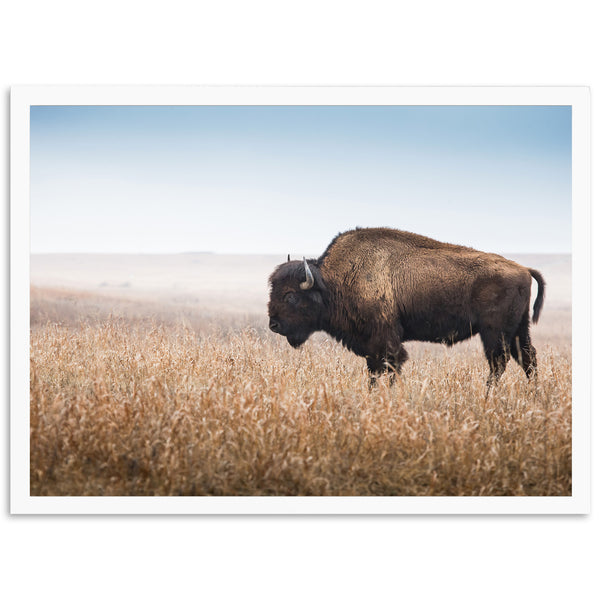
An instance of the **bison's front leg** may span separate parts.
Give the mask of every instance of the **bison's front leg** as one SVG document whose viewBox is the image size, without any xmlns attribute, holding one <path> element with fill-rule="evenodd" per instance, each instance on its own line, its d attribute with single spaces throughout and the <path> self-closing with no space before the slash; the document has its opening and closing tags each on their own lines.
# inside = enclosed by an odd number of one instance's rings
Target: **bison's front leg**
<svg viewBox="0 0 600 600">
<path fill-rule="evenodd" d="M 381 357 L 377 356 L 366 356 L 367 367 L 370 376 L 369 379 L 369 388 L 372 389 L 376 384 L 378 380 L 378 377 L 386 371 L 385 361 Z"/>
<path fill-rule="evenodd" d="M 379 376 L 383 374 L 389 374 L 390 378 L 390 384 L 394 383 L 396 375 L 400 373 L 402 365 L 409 357 L 404 347 L 401 344 L 393 353 L 387 352 L 384 354 L 377 354 L 366 357 L 367 366 L 370 376 L 370 389 L 376 384 Z"/>
</svg>

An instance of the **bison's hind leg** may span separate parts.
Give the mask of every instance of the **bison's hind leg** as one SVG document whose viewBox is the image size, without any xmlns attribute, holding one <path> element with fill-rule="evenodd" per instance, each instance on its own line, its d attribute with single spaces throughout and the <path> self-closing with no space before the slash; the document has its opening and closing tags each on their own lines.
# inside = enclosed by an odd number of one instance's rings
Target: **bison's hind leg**
<svg viewBox="0 0 600 600">
<path fill-rule="evenodd" d="M 504 372 L 509 358 L 509 349 L 506 342 L 506 337 L 502 332 L 491 330 L 484 330 L 482 329 L 480 333 L 484 348 L 484 351 L 489 364 L 490 372 L 487 381 L 487 385 L 488 391 L 493 384 L 497 383 Z"/>
<path fill-rule="evenodd" d="M 537 374 L 537 361 L 535 348 L 531 342 L 529 327 L 529 313 L 526 311 L 516 333 L 511 342 L 510 349 L 512 356 L 515 360 L 523 369 L 528 379 L 536 378 Z"/>
</svg>

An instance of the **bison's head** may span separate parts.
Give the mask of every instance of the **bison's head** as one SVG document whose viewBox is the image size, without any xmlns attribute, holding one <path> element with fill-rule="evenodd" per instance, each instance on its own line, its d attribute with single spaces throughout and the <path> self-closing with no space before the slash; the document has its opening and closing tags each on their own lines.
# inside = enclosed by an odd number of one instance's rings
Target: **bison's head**
<svg viewBox="0 0 600 600">
<path fill-rule="evenodd" d="M 317 266 L 313 264 L 309 265 L 307 261 L 292 261 L 288 262 L 278 266 L 270 277 L 271 291 L 268 306 L 269 326 L 272 331 L 286 337 L 289 342 L 295 349 L 304 343 L 313 332 L 322 329 L 325 317 L 325 307 L 323 297 L 325 289 Z"/>
</svg>

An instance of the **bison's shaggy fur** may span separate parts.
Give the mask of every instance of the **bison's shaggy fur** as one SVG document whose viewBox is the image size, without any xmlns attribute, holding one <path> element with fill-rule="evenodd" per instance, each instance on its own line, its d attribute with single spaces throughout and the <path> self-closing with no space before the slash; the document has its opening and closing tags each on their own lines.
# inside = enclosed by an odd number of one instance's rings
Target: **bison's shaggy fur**
<svg viewBox="0 0 600 600">
<path fill-rule="evenodd" d="M 366 228 L 341 233 L 333 240 L 320 258 L 306 261 L 290 261 L 278 266 L 270 277 L 271 291 L 268 309 L 271 330 L 287 337 L 291 346 L 298 347 L 315 331 L 324 330 L 358 355 L 366 358 L 368 368 L 373 376 L 387 371 L 398 372 L 408 356 L 402 342 L 412 340 L 444 343 L 450 345 L 479 333 L 490 366 L 489 385 L 503 374 L 510 354 L 520 364 L 529 378 L 536 371 L 536 352 L 530 340 L 530 298 L 532 277 L 538 282 L 538 293 L 533 309 L 533 322 L 537 323 L 543 303 L 545 283 L 540 273 L 497 255 L 481 252 L 467 247 L 440 242 L 417 234 L 385 228 Z"/>
</svg>

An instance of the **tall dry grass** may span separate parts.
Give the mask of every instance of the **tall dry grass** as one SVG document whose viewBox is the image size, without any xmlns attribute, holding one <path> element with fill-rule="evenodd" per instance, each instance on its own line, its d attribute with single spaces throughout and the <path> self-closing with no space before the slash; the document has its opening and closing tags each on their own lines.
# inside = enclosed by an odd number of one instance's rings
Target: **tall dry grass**
<svg viewBox="0 0 600 600">
<path fill-rule="evenodd" d="M 31 495 L 571 495 L 571 347 L 564 337 L 538 344 L 540 368 L 538 386 L 530 385 L 513 361 L 497 388 L 486 399 L 487 366 L 477 339 L 448 350 L 437 345 L 413 344 L 399 384 L 390 387 L 385 381 L 370 391 L 364 362 L 323 335 L 315 336 L 300 350 L 292 350 L 283 339 L 264 330 L 264 316 L 237 317 L 246 323 L 164 310 L 153 318 L 139 310 L 112 306 L 111 315 L 96 308 L 110 301 L 105 298 L 69 294 L 34 290 L 32 302 L 31 362 Z M 57 319 L 51 311 L 70 302 L 78 305 Z"/>
</svg>

